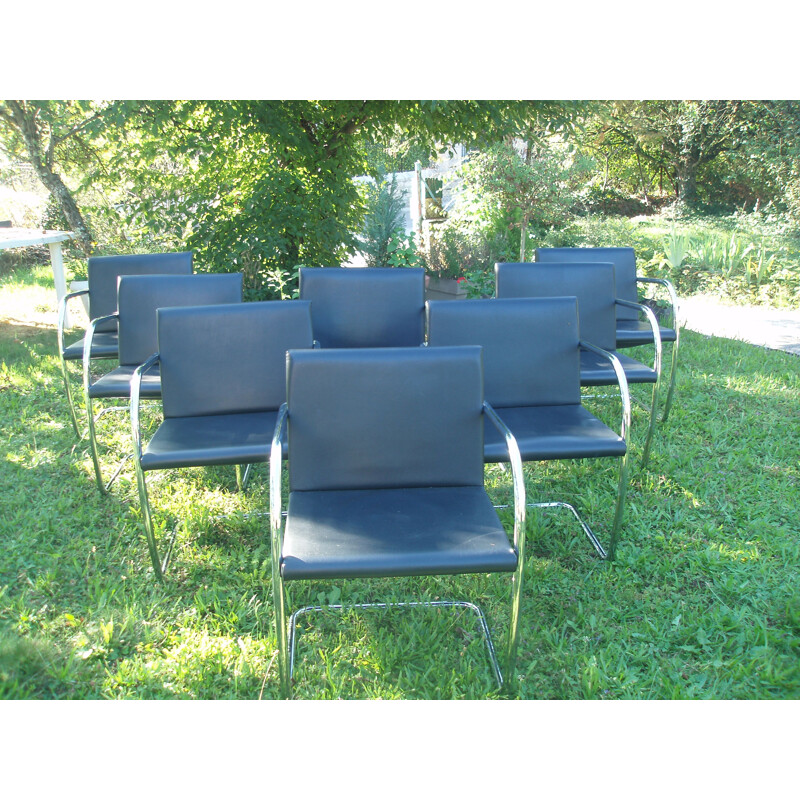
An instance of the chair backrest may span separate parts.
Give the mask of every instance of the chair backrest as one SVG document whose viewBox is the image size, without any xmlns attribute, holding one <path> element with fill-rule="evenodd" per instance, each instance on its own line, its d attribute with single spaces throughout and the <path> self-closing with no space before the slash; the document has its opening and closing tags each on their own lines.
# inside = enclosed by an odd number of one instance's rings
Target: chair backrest
<svg viewBox="0 0 800 800">
<path fill-rule="evenodd" d="M 192 274 L 192 261 L 193 253 L 189 252 L 103 256 L 88 257 L 89 319 L 94 319 L 115 313 L 117 309 L 117 297 L 118 279 L 121 275 L 136 274 Z M 116 330 L 116 322 L 109 322 L 100 326 L 97 330 Z"/>
<path fill-rule="evenodd" d="M 310 301 L 314 337 L 323 348 L 390 347 L 411 347 L 420 345 L 424 340 L 424 270 L 420 268 L 370 268 L 313 267 L 299 269 L 299 298 Z"/>
<path fill-rule="evenodd" d="M 288 442 L 290 487 L 291 491 L 387 488 L 483 486 L 483 388 L 482 357 L 480 347 L 434 348 L 408 348 L 356 349 L 289 351 L 287 364 Z"/>
<path fill-rule="evenodd" d="M 464 345 L 480 345 L 483 349 L 484 375 L 484 392 L 487 401 L 496 408 L 548 405 L 575 404 L 580 403 L 580 369 L 577 301 L 575 297 L 550 298 L 482 299 L 459 301 L 429 301 L 427 305 L 428 347 Z"/>
<path fill-rule="evenodd" d="M 563 248 L 537 248 L 536 253 L 536 262 L 551 262 L 555 261 L 589 263 L 600 262 L 614 264 L 617 296 L 622 299 L 632 302 L 638 302 L 638 295 L 636 277 L 636 264 L 634 247 L 565 247 Z M 619 306 L 616 313 L 617 319 L 636 319 L 638 314 L 635 310 Z"/>
<path fill-rule="evenodd" d="M 158 350 L 156 309 L 177 306 L 193 306 L 242 302 L 242 273 L 224 274 L 159 275 L 124 275 L 119 277 L 118 301 L 119 323 L 119 365 L 138 365 Z"/>
<path fill-rule="evenodd" d="M 610 263 L 574 263 L 548 262 L 544 263 L 498 263 L 495 267 L 497 298 L 529 297 L 554 297 L 573 296 L 577 298 L 581 339 L 608 350 L 616 350 L 616 316 L 614 266 Z"/>
<path fill-rule="evenodd" d="M 288 300 L 158 309 L 157 314 L 162 400 L 165 418 L 277 410 L 286 398 L 286 352 L 290 349 L 311 348 L 313 343 L 309 302 Z"/>
</svg>

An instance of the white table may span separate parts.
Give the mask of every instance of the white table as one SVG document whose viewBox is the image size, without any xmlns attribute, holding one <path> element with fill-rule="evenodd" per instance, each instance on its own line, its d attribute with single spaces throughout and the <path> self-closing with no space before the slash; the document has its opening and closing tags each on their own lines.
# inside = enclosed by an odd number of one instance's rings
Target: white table
<svg viewBox="0 0 800 800">
<path fill-rule="evenodd" d="M 63 264 L 62 247 L 61 243 L 74 237 L 74 233 L 70 232 L 39 229 L 13 228 L 0 228 L 0 250 L 18 247 L 26 247 L 47 244 L 50 252 L 51 265 L 54 278 L 57 300 L 60 304 L 61 299 L 66 293 L 66 287 Z M 68 312 L 65 318 L 65 327 L 69 328 L 71 324 Z"/>
</svg>

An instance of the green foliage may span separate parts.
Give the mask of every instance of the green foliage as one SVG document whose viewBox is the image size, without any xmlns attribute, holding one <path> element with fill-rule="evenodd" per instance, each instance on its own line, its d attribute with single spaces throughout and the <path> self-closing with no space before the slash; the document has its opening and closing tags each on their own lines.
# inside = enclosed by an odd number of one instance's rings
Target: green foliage
<svg viewBox="0 0 800 800">
<path fill-rule="evenodd" d="M 483 152 L 473 155 L 460 171 L 465 185 L 461 201 L 472 207 L 467 213 L 486 226 L 500 226 L 518 230 L 519 260 L 525 261 L 529 231 L 541 232 L 564 223 L 573 204 L 577 177 L 583 167 L 568 162 L 565 153 L 546 143 L 536 145 L 532 142 L 526 142 L 526 152 L 524 156 L 509 144 L 496 145 Z"/>
<path fill-rule="evenodd" d="M 386 265 L 390 267 L 424 267 L 425 263 L 423 257 L 418 251 L 414 235 L 405 233 L 401 231 L 395 231 L 390 238 L 387 247 L 387 258 Z"/>
<path fill-rule="evenodd" d="M 482 273 L 493 276 L 494 264 L 498 261 L 508 260 L 512 253 L 505 236 L 489 227 L 479 227 L 471 225 L 469 221 L 455 212 L 447 222 L 431 227 L 429 247 L 425 254 L 425 266 L 429 273 L 444 278 L 458 278 L 465 275 L 470 276 L 470 283 L 485 285 L 477 276 Z"/>
<path fill-rule="evenodd" d="M 362 235 L 359 248 L 368 267 L 389 266 L 390 243 L 395 236 L 392 251 L 396 250 L 398 245 L 395 235 L 404 233 L 403 228 L 405 197 L 398 189 L 395 174 L 388 179 L 382 175 L 375 184 L 368 184 L 366 191 L 366 210 Z"/>
<path fill-rule="evenodd" d="M 664 238 L 665 255 L 662 263 L 669 269 L 671 274 L 678 275 L 689 252 L 691 241 L 689 236 L 677 232 L 676 228 L 673 226 L 668 236 Z"/>
</svg>

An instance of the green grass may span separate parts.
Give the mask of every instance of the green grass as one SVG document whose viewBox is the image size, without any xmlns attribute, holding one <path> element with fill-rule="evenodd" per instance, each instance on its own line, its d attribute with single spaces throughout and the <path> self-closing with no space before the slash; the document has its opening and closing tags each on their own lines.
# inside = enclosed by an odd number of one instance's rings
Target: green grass
<svg viewBox="0 0 800 800">
<path fill-rule="evenodd" d="M 634 411 L 634 464 L 624 527 L 616 563 L 601 563 L 566 512 L 531 513 L 518 658 L 519 679 L 511 698 L 800 698 L 800 473 L 797 444 L 800 362 L 795 356 L 685 331 L 675 405 L 668 423 L 657 429 L 649 470 L 638 470 L 646 416 L 639 408 Z M 269 532 L 265 518 L 245 515 L 267 510 L 267 471 L 259 465 L 247 494 L 236 493 L 233 469 L 175 471 L 153 486 L 152 503 L 164 530 L 183 518 L 168 580 L 162 585 L 154 579 L 145 547 L 133 472 L 127 467 L 107 498 L 96 491 L 86 441 L 77 441 L 69 424 L 56 352 L 53 283 L 46 268 L 3 276 L 0 286 L 0 486 L 0 698 L 276 698 L 278 685 L 271 597 Z M 303 698 L 499 698 L 474 621 L 456 610 L 397 610 L 310 614 L 302 623 L 294 696 Z M 469 599 L 483 606 L 500 647 L 508 621 L 510 577 L 498 574 L 440 578 L 312 583 L 290 588 L 291 607 L 326 602 L 360 603 L 372 600 Z M 617 464 L 588 461 L 526 466 L 529 499 L 573 499 L 601 534 L 609 524 Z M 102 439 L 120 451 L 129 446 L 126 415 L 106 415 Z M 499 502 L 509 498 L 509 474 L 489 466 L 486 485 Z"/>
</svg>

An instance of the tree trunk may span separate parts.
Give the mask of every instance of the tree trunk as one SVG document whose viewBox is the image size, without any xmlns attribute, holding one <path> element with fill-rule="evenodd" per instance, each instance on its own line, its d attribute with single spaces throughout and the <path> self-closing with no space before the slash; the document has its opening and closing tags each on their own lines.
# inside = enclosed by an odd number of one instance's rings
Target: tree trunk
<svg viewBox="0 0 800 800">
<path fill-rule="evenodd" d="M 39 178 L 61 208 L 71 229 L 76 235 L 76 241 L 87 256 L 94 250 L 92 233 L 81 213 L 70 191 L 66 186 L 58 173 L 51 168 L 52 153 L 45 159 L 42 150 L 41 134 L 36 121 L 36 112 L 31 112 L 22 101 L 7 101 L 12 114 L 10 119 L 23 139 L 29 159 Z"/>
<path fill-rule="evenodd" d="M 675 173 L 675 182 L 676 196 L 678 201 L 683 203 L 692 204 L 697 200 L 697 162 L 689 157 L 680 159 L 676 166 Z"/>
<path fill-rule="evenodd" d="M 523 219 L 521 225 L 520 260 L 520 262 L 525 262 L 526 252 L 527 227 L 528 223 L 528 217 L 523 215 Z"/>
</svg>

